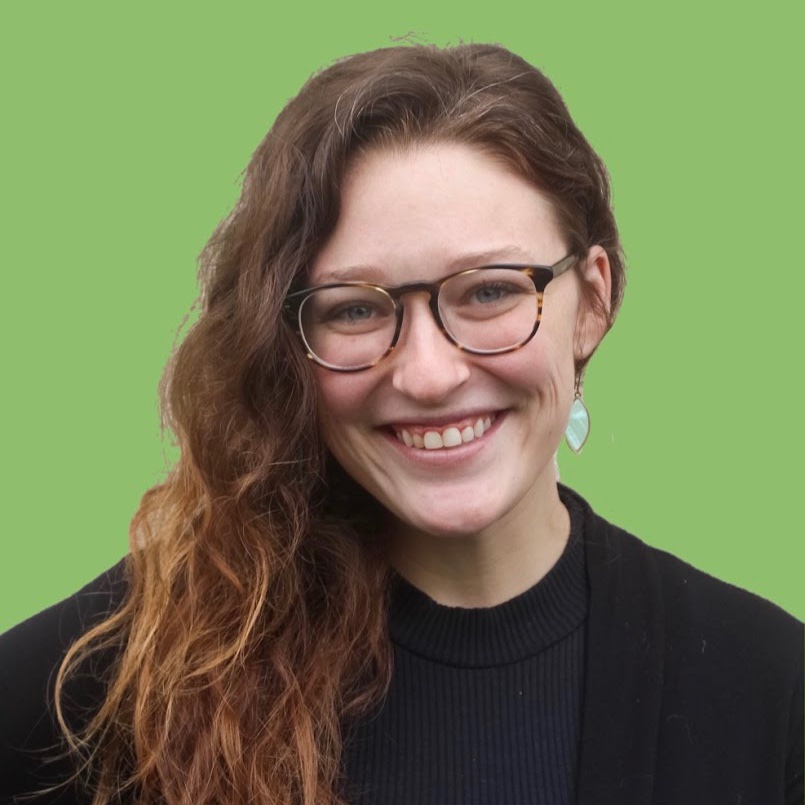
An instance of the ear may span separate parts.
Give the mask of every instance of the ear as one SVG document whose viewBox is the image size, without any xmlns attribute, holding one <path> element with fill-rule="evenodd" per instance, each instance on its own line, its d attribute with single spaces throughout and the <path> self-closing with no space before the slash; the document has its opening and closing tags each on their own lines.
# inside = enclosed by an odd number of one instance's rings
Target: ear
<svg viewBox="0 0 805 805">
<path fill-rule="evenodd" d="M 611 270 L 607 252 L 599 245 L 594 245 L 589 250 L 586 260 L 581 268 L 580 289 L 580 299 L 576 323 L 575 354 L 576 361 L 586 361 L 599 345 L 609 327 L 609 316 L 611 308 Z"/>
</svg>

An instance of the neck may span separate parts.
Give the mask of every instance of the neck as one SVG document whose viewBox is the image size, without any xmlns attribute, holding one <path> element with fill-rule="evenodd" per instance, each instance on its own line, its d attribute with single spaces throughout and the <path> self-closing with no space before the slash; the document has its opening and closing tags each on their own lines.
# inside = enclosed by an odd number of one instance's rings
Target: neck
<svg viewBox="0 0 805 805">
<path fill-rule="evenodd" d="M 392 540 L 391 563 L 400 575 L 436 602 L 446 606 L 468 608 L 491 607 L 507 601 L 532 587 L 545 576 L 561 556 L 569 536 L 570 518 L 559 497 L 555 482 L 543 485 L 536 485 L 520 503 L 502 518 L 479 532 L 445 538 L 411 529 L 400 523 L 395 530 Z"/>
</svg>

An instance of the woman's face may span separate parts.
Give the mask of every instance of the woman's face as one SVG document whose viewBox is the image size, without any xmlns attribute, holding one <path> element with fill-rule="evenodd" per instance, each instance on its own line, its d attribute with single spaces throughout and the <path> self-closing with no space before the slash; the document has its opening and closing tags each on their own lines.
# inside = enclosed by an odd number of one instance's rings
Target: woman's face
<svg viewBox="0 0 805 805">
<path fill-rule="evenodd" d="M 394 515 L 402 527 L 440 536 L 479 534 L 514 518 L 538 515 L 541 500 L 556 489 L 553 458 L 564 432 L 574 391 L 574 354 L 590 354 L 603 330 L 585 325 L 577 273 L 571 270 L 551 282 L 546 289 L 542 321 L 535 337 L 518 351 L 492 356 L 473 355 L 449 343 L 432 318 L 425 293 L 406 295 L 402 330 L 395 350 L 369 370 L 340 374 L 315 365 L 320 397 L 320 424 L 326 444 L 344 469 Z M 310 284 L 349 279 L 396 285 L 417 281 L 433 281 L 461 269 L 499 263 L 551 265 L 567 255 L 548 201 L 535 187 L 480 151 L 456 143 L 415 147 L 400 153 L 377 151 L 363 156 L 347 171 L 338 226 L 313 263 Z M 480 421 L 492 426 L 458 446 L 432 449 L 417 446 L 429 431 L 443 435 L 448 427 L 467 434 Z M 583 271 L 603 296 L 608 292 L 608 265 L 604 251 L 595 246 Z"/>
</svg>

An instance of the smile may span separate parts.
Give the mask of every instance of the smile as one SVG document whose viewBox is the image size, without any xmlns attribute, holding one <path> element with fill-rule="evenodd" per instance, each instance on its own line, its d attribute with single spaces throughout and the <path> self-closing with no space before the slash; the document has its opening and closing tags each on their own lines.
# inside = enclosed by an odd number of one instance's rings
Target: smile
<svg viewBox="0 0 805 805">
<path fill-rule="evenodd" d="M 441 427 L 432 426 L 400 427 L 394 427 L 393 430 L 398 440 L 402 442 L 408 447 L 427 450 L 434 450 L 454 448 L 481 438 L 491 427 L 497 416 L 494 412 L 486 415 Z"/>
</svg>

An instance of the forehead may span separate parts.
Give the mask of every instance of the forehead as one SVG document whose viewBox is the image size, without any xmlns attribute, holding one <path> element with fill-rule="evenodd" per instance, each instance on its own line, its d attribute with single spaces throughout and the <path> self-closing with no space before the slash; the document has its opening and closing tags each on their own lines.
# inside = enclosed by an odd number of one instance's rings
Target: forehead
<svg viewBox="0 0 805 805">
<path fill-rule="evenodd" d="M 432 279 L 460 269 L 497 262 L 550 263 L 563 256 L 563 245 L 549 200 L 532 184 L 486 153 L 465 145 L 441 144 L 415 147 L 401 152 L 376 151 L 362 156 L 348 169 L 343 186 L 339 219 L 332 234 L 313 262 L 310 278 L 313 283 L 351 279 L 360 279 L 397 284 L 415 279 Z"/>
</svg>

